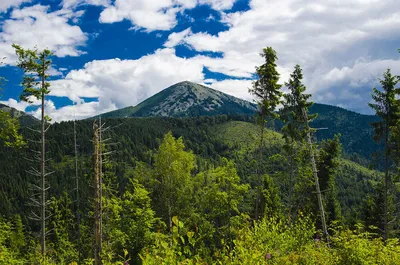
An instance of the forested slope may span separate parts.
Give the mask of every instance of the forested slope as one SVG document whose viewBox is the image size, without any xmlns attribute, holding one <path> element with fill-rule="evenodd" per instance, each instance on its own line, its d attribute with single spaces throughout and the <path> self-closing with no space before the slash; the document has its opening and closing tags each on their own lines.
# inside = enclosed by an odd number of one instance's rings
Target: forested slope
<svg viewBox="0 0 400 265">
<path fill-rule="evenodd" d="M 222 156 L 235 161 L 239 175 L 244 180 L 255 171 L 254 165 L 257 155 L 259 128 L 249 121 L 236 121 L 226 116 L 205 117 L 181 119 L 177 118 L 143 118 L 109 119 L 104 122 L 111 128 L 109 136 L 114 144 L 111 148 L 115 151 L 110 158 L 115 166 L 117 180 L 122 191 L 126 182 L 125 174 L 130 168 L 134 168 L 137 161 L 141 161 L 152 164 L 152 153 L 159 145 L 164 134 L 171 130 L 175 137 L 183 137 L 186 148 L 198 156 L 197 162 L 198 166 L 197 171 L 201 171 L 210 164 L 220 165 Z M 3 148 L 0 155 L 1 194 L 0 195 L 1 213 L 6 215 L 19 213 L 26 217 L 30 210 L 26 203 L 30 195 L 29 184 L 34 182 L 34 178 L 25 172 L 33 165 L 28 159 L 32 154 L 29 149 L 23 150 L 14 150 Z M 65 191 L 70 191 L 74 189 L 74 159 L 73 126 L 72 122 L 62 122 L 51 127 L 48 133 L 48 155 L 51 159 L 50 168 L 57 172 L 50 177 L 51 195 L 58 195 Z M 375 180 L 378 173 L 374 171 L 368 170 L 357 164 L 343 159 L 337 172 L 337 181 L 339 189 L 339 198 L 344 210 L 349 216 L 353 214 L 350 209 L 357 212 L 367 192 L 371 192 L 371 181 Z M 89 187 L 91 170 L 90 160 L 93 150 L 91 139 L 93 121 L 88 120 L 77 122 L 77 133 L 79 156 L 79 173 L 83 176 L 82 181 Z M 265 133 L 265 171 L 273 175 L 284 170 L 286 166 L 284 160 L 270 158 L 282 153 L 283 139 L 279 133 L 268 130 Z M 28 129 L 24 129 L 23 133 L 27 139 L 35 139 L 35 133 Z M 35 149 L 32 142 L 30 148 Z"/>
</svg>

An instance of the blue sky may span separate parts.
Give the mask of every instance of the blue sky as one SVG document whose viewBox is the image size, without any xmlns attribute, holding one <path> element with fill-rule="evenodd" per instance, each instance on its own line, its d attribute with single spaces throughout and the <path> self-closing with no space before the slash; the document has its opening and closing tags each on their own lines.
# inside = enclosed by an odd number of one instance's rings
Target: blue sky
<svg viewBox="0 0 400 265">
<path fill-rule="evenodd" d="M 0 0 L 0 57 L 6 57 L 0 70 L 0 75 L 8 79 L 3 92 L 1 102 L 38 116 L 40 112 L 32 105 L 19 101 L 21 71 L 15 67 L 15 56 L 10 44 L 16 43 L 28 48 L 48 48 L 54 52 L 51 82 L 51 93 L 46 103 L 46 111 L 56 121 L 85 118 L 104 112 L 137 104 L 148 97 L 177 82 L 188 80 L 204 84 L 237 97 L 251 100 L 248 90 L 254 77 L 255 66 L 263 63 L 259 54 L 263 47 L 271 46 L 278 51 L 278 67 L 282 83 L 286 81 L 295 64 L 300 64 L 304 70 L 304 81 L 316 102 L 336 105 L 363 113 L 371 113 L 367 105 L 372 87 L 378 85 L 377 80 L 388 67 L 396 74 L 400 74 L 400 58 L 397 50 L 400 46 L 400 9 L 396 0 L 327 0 L 323 1 L 303 0 L 48 0 Z"/>
</svg>

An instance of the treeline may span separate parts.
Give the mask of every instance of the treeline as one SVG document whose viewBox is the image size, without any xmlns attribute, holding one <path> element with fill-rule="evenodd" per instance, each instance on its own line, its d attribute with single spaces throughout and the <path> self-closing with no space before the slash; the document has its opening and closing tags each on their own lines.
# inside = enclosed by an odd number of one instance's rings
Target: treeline
<svg viewBox="0 0 400 265">
<path fill-rule="evenodd" d="M 257 137 L 249 139 L 250 145 L 244 146 L 237 142 L 229 143 L 218 135 L 217 127 L 228 123 L 229 117 L 223 116 L 188 119 L 145 119 L 131 120 L 121 119 L 97 121 L 88 120 L 77 123 L 67 122 L 50 127 L 50 118 L 44 114 L 44 100 L 50 88 L 47 82 L 51 53 L 46 51 L 25 50 L 15 45 L 19 60 L 18 65 L 25 70 L 23 100 L 31 101 L 33 96 L 42 101 L 42 117 L 40 126 L 22 131 L 29 144 L 26 150 L 8 149 L 8 155 L 1 158 L 3 170 L 0 199 L 4 205 L 0 222 L 0 263 L 9 264 L 39 263 L 44 264 L 238 264 L 278 264 L 299 263 L 330 264 L 399 263 L 398 221 L 396 217 L 398 196 L 395 184 L 396 166 L 398 162 L 399 122 L 398 77 L 392 76 L 389 70 L 383 75 L 382 90 L 374 89 L 372 107 L 382 119 L 374 124 L 376 140 L 383 139 L 385 148 L 385 165 L 383 177 L 378 173 L 366 188 L 374 188 L 358 210 L 358 216 L 352 218 L 343 210 L 338 188 L 338 170 L 342 169 L 340 135 L 315 145 L 310 122 L 317 116 L 309 114 L 310 96 L 302 82 L 302 69 L 297 65 L 287 83 L 288 93 L 283 95 L 276 66 L 277 54 L 271 47 L 263 49 L 264 64 L 256 68 L 258 78 L 250 91 L 256 98 L 259 111 L 255 117 Z M 277 120 L 283 121 L 282 136 L 267 130 Z M 249 137 L 253 133 L 249 130 L 242 137 Z M 284 107 L 277 112 L 280 103 Z"/>
</svg>

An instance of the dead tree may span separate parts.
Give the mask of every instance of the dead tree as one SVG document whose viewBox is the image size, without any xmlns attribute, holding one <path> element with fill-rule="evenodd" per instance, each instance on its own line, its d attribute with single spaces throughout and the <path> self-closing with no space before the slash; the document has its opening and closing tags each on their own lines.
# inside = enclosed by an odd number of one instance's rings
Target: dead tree
<svg viewBox="0 0 400 265">
<path fill-rule="evenodd" d="M 94 226 L 95 224 L 94 233 L 94 265 L 100 265 L 101 263 L 102 240 L 101 227 L 101 214 L 102 210 L 101 205 L 101 169 L 100 165 L 101 149 L 99 138 L 99 132 L 100 130 L 98 125 L 95 120 L 93 127 L 94 132 L 93 139 L 94 149 L 93 158 L 93 162 L 94 184 Z"/>
<path fill-rule="evenodd" d="M 308 115 L 305 109 L 303 108 L 302 110 L 305 123 L 306 127 L 306 132 L 307 142 L 309 147 L 310 157 L 315 184 L 319 208 L 321 219 L 322 226 L 324 235 L 329 242 L 329 237 L 324 209 L 323 204 L 322 196 L 320 188 L 319 183 L 318 173 L 316 164 L 314 150 L 312 142 L 311 133 L 311 129 L 309 126 L 309 122 Z"/>
<path fill-rule="evenodd" d="M 80 264 L 81 260 L 81 237 L 80 224 L 81 220 L 80 203 L 80 190 L 78 168 L 78 156 L 77 137 L 76 126 L 76 122 L 74 119 L 73 123 L 74 127 L 74 148 L 75 168 L 75 182 L 76 202 L 76 221 L 77 231 L 78 251 L 78 264 Z"/>
<path fill-rule="evenodd" d="M 33 167 L 29 173 L 35 176 L 40 176 L 40 180 L 39 185 L 32 185 L 37 192 L 32 199 L 33 204 L 40 208 L 39 214 L 34 214 L 34 218 L 40 221 L 41 230 L 40 236 L 42 260 L 46 260 L 46 222 L 48 218 L 46 214 L 46 208 L 49 203 L 46 197 L 46 192 L 49 188 L 46 182 L 46 178 L 50 173 L 46 173 L 46 140 L 45 136 L 48 129 L 46 126 L 50 120 L 45 114 L 45 96 L 50 93 L 49 87 L 51 83 L 47 82 L 49 76 L 48 72 L 51 66 L 51 61 L 49 58 L 53 55 L 50 51 L 46 49 L 40 52 L 37 50 L 24 49 L 18 45 L 12 44 L 18 58 L 17 64 L 24 72 L 23 82 L 21 83 L 24 89 L 20 96 L 21 101 L 32 102 L 32 98 L 35 98 L 41 101 L 41 125 L 40 134 L 41 134 L 39 159 L 40 163 L 40 171 L 36 171 Z"/>
</svg>

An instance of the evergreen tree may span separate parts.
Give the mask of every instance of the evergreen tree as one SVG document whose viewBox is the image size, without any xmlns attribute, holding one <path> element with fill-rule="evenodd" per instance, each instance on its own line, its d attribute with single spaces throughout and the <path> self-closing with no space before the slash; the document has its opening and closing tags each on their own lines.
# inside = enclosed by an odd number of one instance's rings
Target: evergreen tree
<svg viewBox="0 0 400 265">
<path fill-rule="evenodd" d="M 38 50 L 24 49 L 20 45 L 12 44 L 18 58 L 17 65 L 19 67 L 24 71 L 24 75 L 22 83 L 24 89 L 19 98 L 23 101 L 32 102 L 33 98 L 41 101 L 41 127 L 40 131 L 41 135 L 40 146 L 40 170 L 33 174 L 40 176 L 40 184 L 37 186 L 40 193 L 39 201 L 35 201 L 40 208 L 40 213 L 37 217 L 41 224 L 41 231 L 40 235 L 41 241 L 41 250 L 42 258 L 45 259 L 46 251 L 46 220 L 48 219 L 46 215 L 46 207 L 47 203 L 46 196 L 46 191 L 48 188 L 46 182 L 46 178 L 49 173 L 46 173 L 46 145 L 45 141 L 46 125 L 50 118 L 45 115 L 45 96 L 50 93 L 50 83 L 46 81 L 50 78 L 48 73 L 51 66 L 51 61 L 49 58 L 53 55 L 47 48 L 40 52 Z"/>
<path fill-rule="evenodd" d="M 390 225 L 394 221 L 393 213 L 394 205 L 390 205 L 393 200 L 395 189 L 393 184 L 392 173 L 390 169 L 392 166 L 393 160 L 391 159 L 392 153 L 398 147 L 392 145 L 390 141 L 392 137 L 393 128 L 396 127 L 400 117 L 400 102 L 397 98 L 400 94 L 400 90 L 396 86 L 400 80 L 398 76 L 392 75 L 390 69 L 387 69 L 383 75 L 383 79 L 379 80 L 383 90 L 379 90 L 374 86 L 372 94 L 373 103 L 369 103 L 369 105 L 382 120 L 371 124 L 374 129 L 374 140 L 378 142 L 383 141 L 385 148 L 384 154 L 385 166 L 385 173 L 383 183 L 383 212 L 382 214 L 383 218 L 382 222 L 383 234 L 383 238 L 385 242 L 389 237 L 391 228 Z"/>
<path fill-rule="evenodd" d="M 282 94 L 280 90 L 282 85 L 278 84 L 279 81 L 279 74 L 276 68 L 277 55 L 275 50 L 271 47 L 263 48 L 263 51 L 260 55 L 264 58 L 265 62 L 260 66 L 256 67 L 257 80 L 253 82 L 252 86 L 249 90 L 249 93 L 253 95 L 258 106 L 257 121 L 259 122 L 261 129 L 259 152 L 259 157 L 258 174 L 259 182 L 257 186 L 258 192 L 256 200 L 255 219 L 257 219 L 264 214 L 259 212 L 260 204 L 262 204 L 261 200 L 262 198 L 260 189 L 262 174 L 262 159 L 265 122 L 269 119 L 273 119 L 277 118 L 277 114 L 275 112 L 277 107 L 281 101 Z"/>
<path fill-rule="evenodd" d="M 318 166 L 318 175 L 320 179 L 321 190 L 325 191 L 326 206 L 326 210 L 330 221 L 342 221 L 341 207 L 338 198 L 338 192 L 335 179 L 339 164 L 339 157 L 341 153 L 340 135 L 335 135 L 334 139 L 325 140 L 320 143 Z"/>
<path fill-rule="evenodd" d="M 317 116 L 308 114 L 308 109 L 313 103 L 308 101 L 311 95 L 307 94 L 304 94 L 306 88 L 302 83 L 302 70 L 299 65 L 296 65 L 294 71 L 286 85 L 288 87 L 289 91 L 288 95 L 285 95 L 285 99 L 283 112 L 286 115 L 283 115 L 284 119 L 287 123 L 284 129 L 286 136 L 294 140 L 301 141 L 306 138 L 309 150 L 311 164 L 314 177 L 320 216 L 324 235 L 328 238 L 328 233 L 322 197 L 315 158 L 315 149 L 312 143 L 311 134 L 314 130 L 310 128 L 309 123 Z"/>
</svg>

